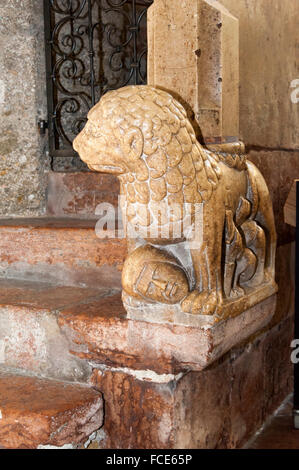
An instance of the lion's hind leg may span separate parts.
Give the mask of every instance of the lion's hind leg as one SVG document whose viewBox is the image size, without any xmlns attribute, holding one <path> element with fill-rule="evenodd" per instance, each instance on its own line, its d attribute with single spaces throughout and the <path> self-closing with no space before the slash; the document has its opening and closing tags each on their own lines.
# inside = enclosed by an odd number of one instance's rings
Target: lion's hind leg
<svg viewBox="0 0 299 470">
<path fill-rule="evenodd" d="M 272 203 L 268 188 L 262 175 L 255 165 L 249 161 L 247 161 L 248 172 L 250 184 L 251 199 L 258 201 L 253 211 L 253 218 L 264 232 L 265 238 L 265 270 L 264 277 L 266 277 L 274 282 L 275 274 L 275 264 L 276 244 L 277 238 L 274 217 Z"/>
<path fill-rule="evenodd" d="M 242 232 L 243 231 L 246 242 L 247 249 L 249 248 L 255 260 L 249 263 L 252 267 L 251 271 L 248 275 L 248 271 L 243 272 L 240 276 L 241 285 L 244 282 L 249 287 L 259 286 L 263 283 L 265 275 L 265 268 L 266 246 L 266 238 L 264 230 L 253 220 L 249 220 L 244 223 L 241 227 Z"/>
</svg>

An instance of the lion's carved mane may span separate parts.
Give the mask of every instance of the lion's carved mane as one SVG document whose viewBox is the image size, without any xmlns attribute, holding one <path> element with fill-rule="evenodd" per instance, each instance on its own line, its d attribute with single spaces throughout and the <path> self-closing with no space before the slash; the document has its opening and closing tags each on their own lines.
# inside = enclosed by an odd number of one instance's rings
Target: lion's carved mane
<svg viewBox="0 0 299 470">
<path fill-rule="evenodd" d="M 243 171 L 246 164 L 245 156 L 230 155 L 228 159 L 224 155 L 212 153 L 200 145 L 184 108 L 169 94 L 164 91 L 147 86 L 133 86 L 107 93 L 89 114 L 89 120 L 83 132 L 90 138 L 97 140 L 104 136 L 104 140 L 101 144 L 104 153 L 109 151 L 112 144 L 112 136 L 119 142 L 122 150 L 119 164 L 125 166 L 125 171 L 120 176 L 121 192 L 127 199 L 127 219 L 133 224 L 137 215 L 139 224 L 148 226 L 153 223 L 163 224 L 167 222 L 160 219 L 153 208 L 154 204 L 163 201 L 169 206 L 181 205 L 185 203 L 196 204 L 208 201 L 221 176 L 220 160 L 226 162 L 229 166 Z M 146 213 L 140 214 L 140 205 L 146 205 L 147 209 Z M 93 124 L 103 121 L 104 129 Z"/>
</svg>

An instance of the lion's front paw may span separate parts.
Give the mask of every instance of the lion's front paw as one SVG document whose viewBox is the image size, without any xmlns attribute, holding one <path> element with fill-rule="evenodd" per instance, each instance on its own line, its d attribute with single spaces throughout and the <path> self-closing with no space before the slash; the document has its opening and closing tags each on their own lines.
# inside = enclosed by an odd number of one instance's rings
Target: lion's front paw
<svg viewBox="0 0 299 470">
<path fill-rule="evenodd" d="M 195 290 L 190 293 L 183 301 L 181 305 L 182 309 L 185 313 L 188 313 L 200 315 L 213 315 L 216 313 L 222 302 L 222 298 L 216 291 L 208 292 L 199 292 Z"/>
</svg>

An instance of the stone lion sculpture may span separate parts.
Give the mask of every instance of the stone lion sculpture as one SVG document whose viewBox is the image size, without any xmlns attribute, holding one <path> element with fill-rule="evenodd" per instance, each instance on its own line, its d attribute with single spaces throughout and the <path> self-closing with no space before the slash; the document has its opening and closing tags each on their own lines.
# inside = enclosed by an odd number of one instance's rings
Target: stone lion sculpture
<svg viewBox="0 0 299 470">
<path fill-rule="evenodd" d="M 127 230 L 128 254 L 122 273 L 123 299 L 127 309 L 131 306 L 176 305 L 186 313 L 205 315 L 221 314 L 224 305 L 255 295 L 262 301 L 262 290 L 266 285 L 275 291 L 274 271 L 276 243 L 276 236 L 272 206 L 266 183 L 257 168 L 245 158 L 241 147 L 233 154 L 212 152 L 200 145 L 183 106 L 167 92 L 148 86 L 129 86 L 108 93 L 89 111 L 87 124 L 76 138 L 73 145 L 83 161 L 94 171 L 116 174 L 120 181 L 121 207 Z"/>
</svg>

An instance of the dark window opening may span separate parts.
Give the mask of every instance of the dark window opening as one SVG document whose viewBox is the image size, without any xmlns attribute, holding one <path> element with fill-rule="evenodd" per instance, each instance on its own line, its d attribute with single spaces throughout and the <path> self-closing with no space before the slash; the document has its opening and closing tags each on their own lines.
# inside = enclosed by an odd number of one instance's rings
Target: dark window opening
<svg viewBox="0 0 299 470">
<path fill-rule="evenodd" d="M 88 110 L 108 91 L 132 84 L 146 84 L 147 56 L 147 39 L 146 22 L 147 10 L 154 0 L 44 0 L 47 82 L 49 146 L 53 169 L 58 171 L 86 169 L 72 148 L 72 141 L 85 124 Z"/>
</svg>

